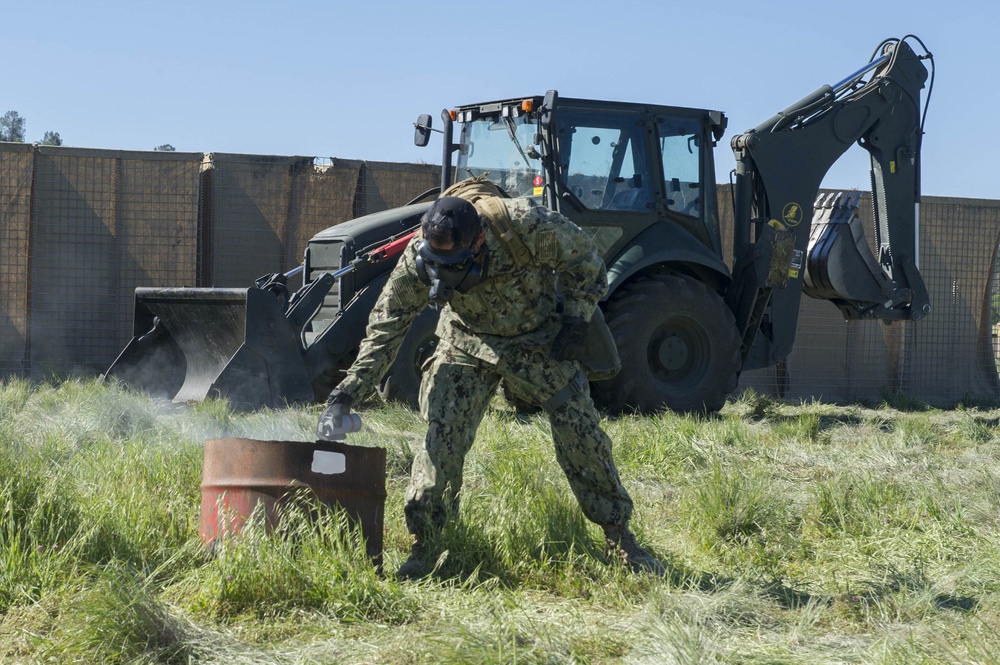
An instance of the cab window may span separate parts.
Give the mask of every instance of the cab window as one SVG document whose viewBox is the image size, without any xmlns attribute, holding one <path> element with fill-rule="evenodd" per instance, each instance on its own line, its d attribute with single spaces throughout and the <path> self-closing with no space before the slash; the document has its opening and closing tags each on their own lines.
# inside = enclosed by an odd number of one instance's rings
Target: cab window
<svg viewBox="0 0 1000 665">
<path fill-rule="evenodd" d="M 665 184 L 666 203 L 669 210 L 693 217 L 700 217 L 703 205 L 701 181 L 701 150 L 702 136 L 700 123 L 693 118 L 659 117 L 658 122 L 659 144 L 662 161 Z"/>
<path fill-rule="evenodd" d="M 583 205 L 590 209 L 646 211 L 652 209 L 654 204 L 650 191 L 642 118 L 639 114 L 618 112 L 612 113 L 584 109 L 560 108 L 558 148 L 565 185 Z"/>
</svg>

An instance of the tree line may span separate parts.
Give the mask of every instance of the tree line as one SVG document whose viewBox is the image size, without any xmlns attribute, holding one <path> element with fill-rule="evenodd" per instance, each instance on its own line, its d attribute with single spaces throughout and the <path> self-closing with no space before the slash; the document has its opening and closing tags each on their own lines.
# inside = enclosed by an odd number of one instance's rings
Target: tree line
<svg viewBox="0 0 1000 665">
<path fill-rule="evenodd" d="M 0 141 L 15 142 L 25 142 L 26 130 L 26 120 L 15 111 L 7 111 L 0 119 Z M 63 144 L 59 132 L 45 131 L 42 140 L 38 142 L 43 145 L 52 145 L 59 146 Z"/>
<path fill-rule="evenodd" d="M 7 111 L 0 119 L 0 141 L 9 142 L 25 142 L 26 132 L 26 120 L 16 111 Z M 46 131 L 38 143 L 42 145 L 59 146 L 63 145 L 63 140 L 58 132 Z M 162 144 L 152 150 L 157 151 L 176 151 L 171 144 Z"/>
</svg>

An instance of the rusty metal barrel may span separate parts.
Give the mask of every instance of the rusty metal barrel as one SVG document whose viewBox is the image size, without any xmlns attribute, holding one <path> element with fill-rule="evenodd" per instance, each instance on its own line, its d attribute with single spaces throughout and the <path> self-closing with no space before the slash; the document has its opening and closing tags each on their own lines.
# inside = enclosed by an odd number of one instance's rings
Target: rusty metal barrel
<svg viewBox="0 0 1000 665">
<path fill-rule="evenodd" d="M 366 541 L 367 554 L 380 565 L 383 545 L 386 452 L 384 448 L 354 446 L 339 442 L 266 441 L 240 438 L 207 439 L 204 449 L 200 534 L 204 543 L 210 544 L 222 537 L 238 534 L 257 505 L 262 503 L 268 526 L 273 529 L 280 521 L 280 505 L 296 491 L 306 487 L 322 503 L 343 509 L 352 521 L 360 527 Z"/>
</svg>

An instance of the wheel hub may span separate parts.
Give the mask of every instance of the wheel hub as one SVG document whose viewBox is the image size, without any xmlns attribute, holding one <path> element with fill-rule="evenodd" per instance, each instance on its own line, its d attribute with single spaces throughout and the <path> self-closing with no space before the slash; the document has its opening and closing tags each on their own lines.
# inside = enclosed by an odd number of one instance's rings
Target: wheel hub
<svg viewBox="0 0 1000 665">
<path fill-rule="evenodd" d="M 667 372 L 674 372 L 683 368 L 688 361 L 690 354 L 688 344 L 680 336 L 674 335 L 669 335 L 662 339 L 658 347 L 658 357 L 659 363 Z"/>
</svg>

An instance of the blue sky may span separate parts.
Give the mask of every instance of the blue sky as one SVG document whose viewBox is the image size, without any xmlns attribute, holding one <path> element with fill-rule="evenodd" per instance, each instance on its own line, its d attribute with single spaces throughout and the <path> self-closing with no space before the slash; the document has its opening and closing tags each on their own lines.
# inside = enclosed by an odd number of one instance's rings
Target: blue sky
<svg viewBox="0 0 1000 665">
<path fill-rule="evenodd" d="M 144 150 L 169 142 L 181 151 L 314 156 L 406 162 L 439 162 L 440 144 L 421 150 L 411 144 L 415 116 L 474 101 L 537 94 L 554 87 L 562 95 L 720 109 L 729 115 L 729 130 L 716 151 L 721 182 L 733 164 L 728 138 L 760 122 L 824 84 L 833 84 L 864 65 L 882 39 L 915 34 L 935 56 L 936 80 L 928 115 L 923 154 L 924 195 L 1000 199 L 994 141 L 1000 97 L 996 70 L 1000 4 L 993 2 L 784 2 L 588 0 L 523 2 L 366 2 L 186 0 L 149 2 L 23 0 L 4 4 L 0 113 L 15 109 L 27 120 L 27 140 L 38 141 L 46 131 L 58 131 L 67 146 Z M 825 187 L 868 189 L 867 156 L 856 146 L 829 172 Z"/>
</svg>

